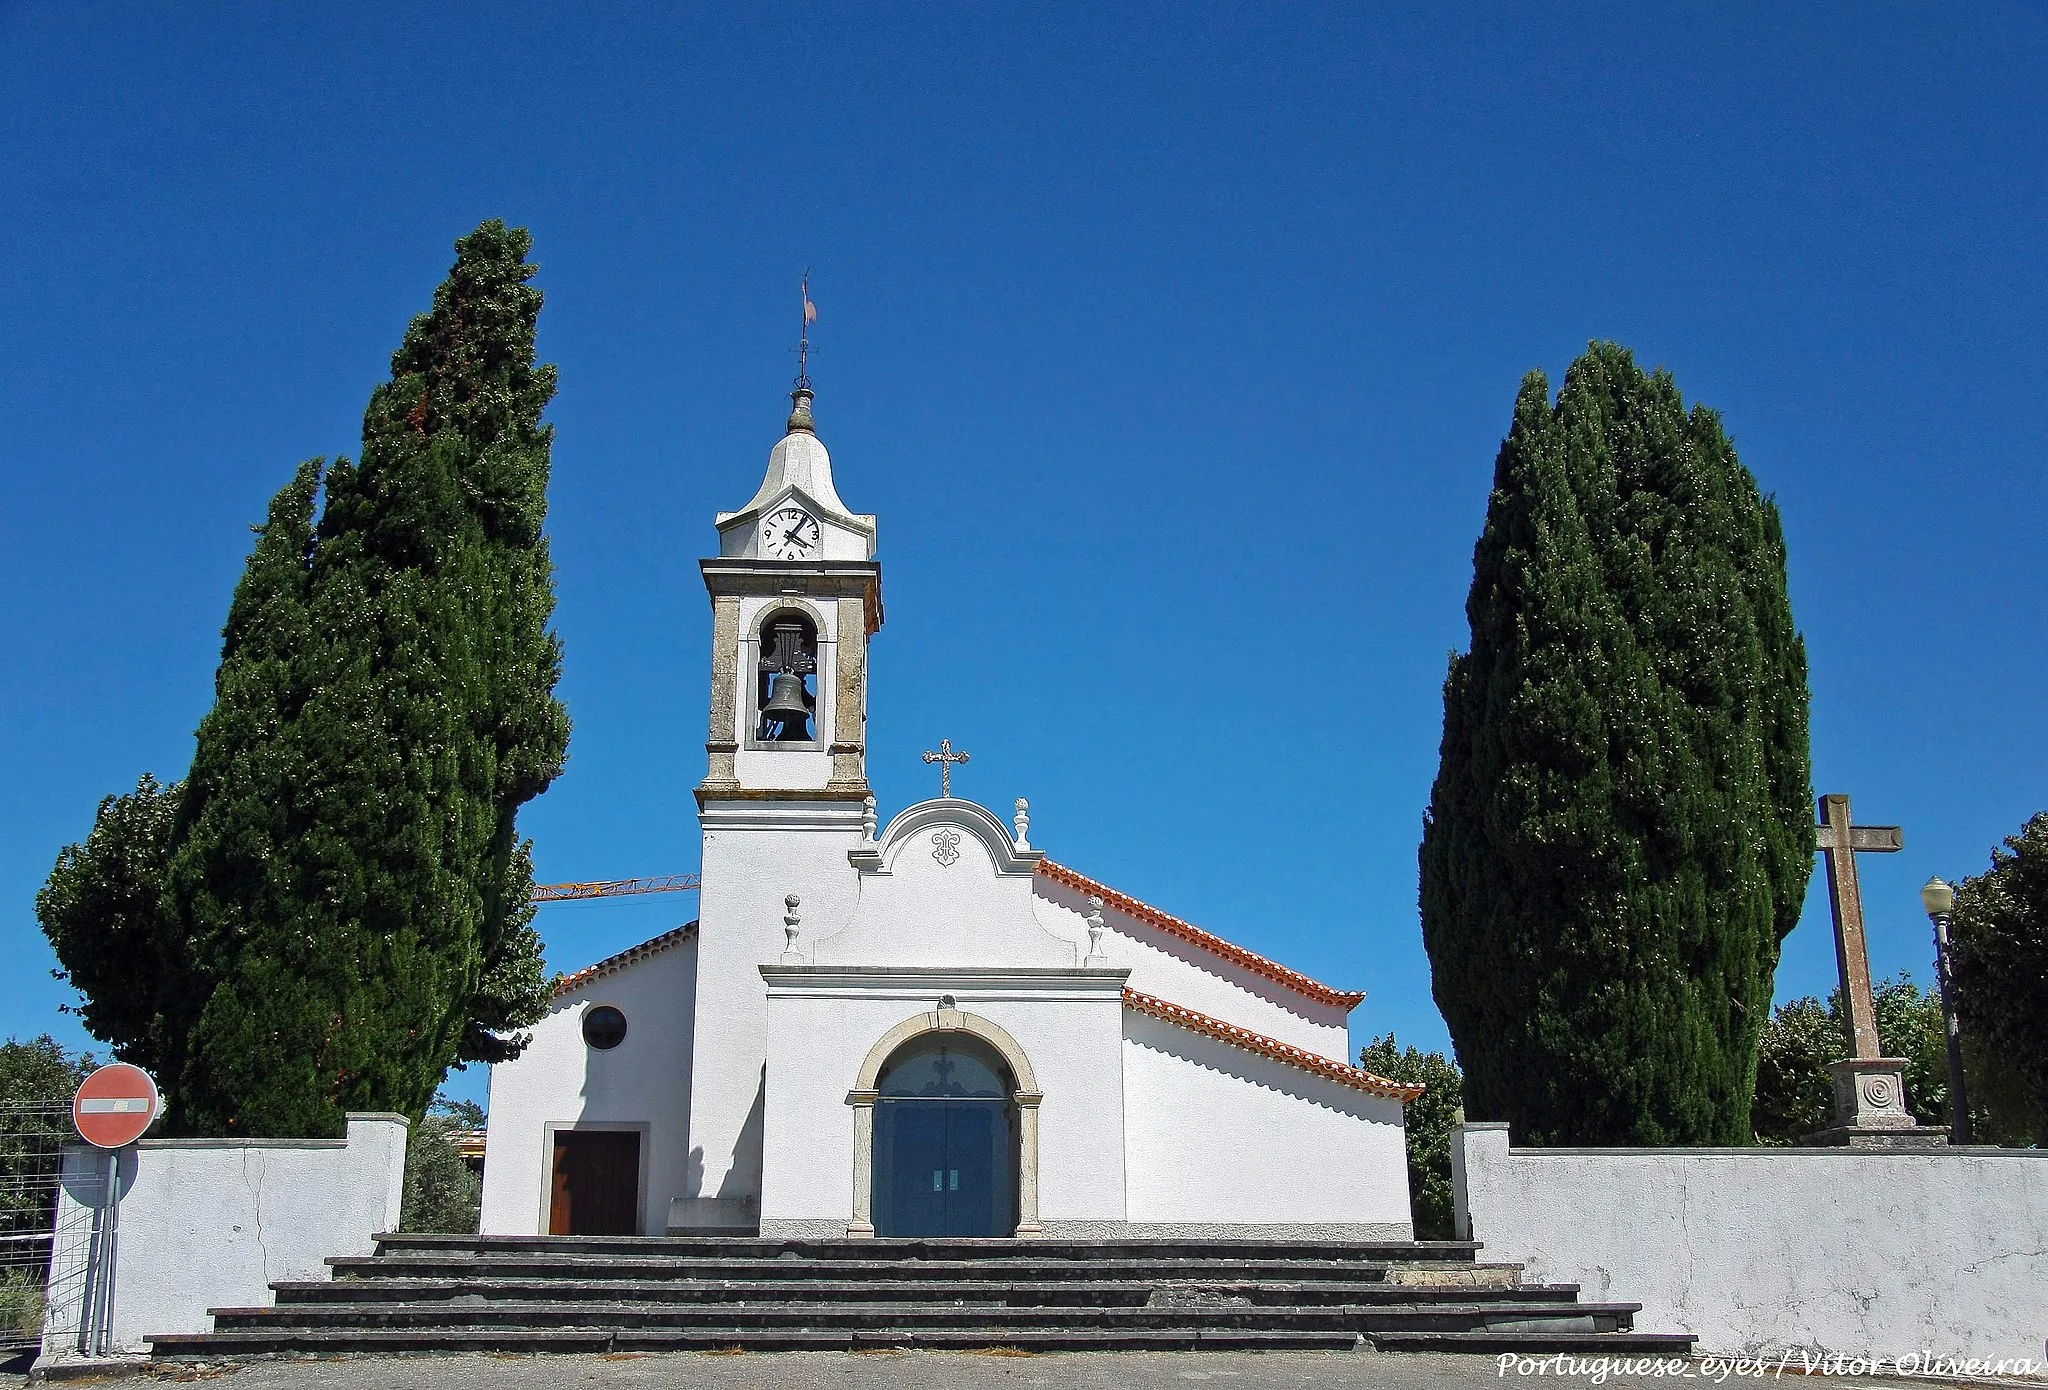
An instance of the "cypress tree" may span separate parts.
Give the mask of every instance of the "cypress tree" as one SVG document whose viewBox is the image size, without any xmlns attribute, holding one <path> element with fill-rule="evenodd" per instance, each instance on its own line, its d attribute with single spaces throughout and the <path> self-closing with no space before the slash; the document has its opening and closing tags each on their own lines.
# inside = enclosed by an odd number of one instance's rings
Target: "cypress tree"
<svg viewBox="0 0 2048 1390">
<path fill-rule="evenodd" d="M 166 903 L 191 955 L 190 987 L 180 995 L 191 1029 L 172 1092 L 172 1123 L 184 1132 L 290 1135 L 339 1134 L 348 1109 L 422 1114 L 449 1065 L 510 1057 L 522 1043 L 512 1031 L 542 1016 L 547 990 L 532 917 L 529 845 L 516 835 L 516 812 L 561 771 L 569 722 L 553 691 L 560 669 L 544 523 L 551 431 L 539 418 L 554 391 L 555 371 L 534 361 L 538 308 L 527 233 L 492 220 L 456 243 L 457 262 L 429 312 L 414 321 L 366 412 L 361 463 L 339 460 L 325 473 L 325 507 L 312 523 L 313 470 L 282 493 L 250 568 L 229 623 L 216 708 L 202 725 L 171 854 Z"/>
<path fill-rule="evenodd" d="M 184 1077 L 193 1030 L 221 980 L 237 972 L 244 947 L 266 940 L 269 923 L 296 919 L 304 891 L 293 839 L 300 826 L 292 817 L 290 727 L 314 675 L 307 659 L 319 646 L 306 609 L 316 501 L 325 459 L 300 464 L 292 481 L 275 496 L 231 602 L 215 681 L 216 701 L 197 731 L 195 755 L 173 823 L 165 883 L 158 1007 L 166 1025 L 160 1077 L 171 1089 L 172 1125 L 186 1128 Z M 261 1064 L 292 1064 L 283 1056 Z"/>
<path fill-rule="evenodd" d="M 271 906 L 278 893 L 268 876 L 289 865 L 276 801 L 232 794 L 236 788 L 260 784 L 266 759 L 275 757 L 277 737 L 295 709 L 301 654 L 312 644 L 304 610 L 306 565 L 312 543 L 312 516 L 324 459 L 305 462 L 274 499 L 231 602 L 215 684 L 217 701 L 198 730 L 198 753 L 188 781 L 162 786 L 146 773 L 134 793 L 103 800 L 86 842 L 65 847 L 36 902 L 37 915 L 70 980 L 85 999 L 79 1011 L 91 1033 L 111 1043 L 119 1059 L 145 1067 L 171 1086 L 183 1069 L 188 1037 L 219 976 L 222 960 L 247 933 L 240 918 Z M 183 897 L 196 896 L 195 874 L 207 875 L 199 930 L 170 910 L 167 894 L 175 851 Z M 220 849 L 208 858 L 194 853 L 194 843 Z"/>
<path fill-rule="evenodd" d="M 162 982 L 183 951 L 167 960 L 165 950 L 176 945 L 167 931 L 161 902 L 170 837 L 182 791 L 181 784 L 162 785 L 146 772 L 133 792 L 102 799 L 87 839 L 64 847 L 34 904 L 37 917 L 61 964 L 57 976 L 70 982 L 83 999 L 79 1006 L 60 1006 L 80 1015 L 89 1032 L 112 1045 L 116 1057 L 161 1075 L 168 1038 L 162 1011 Z"/>
<path fill-rule="evenodd" d="M 1441 756 L 1420 847 L 1421 911 L 1436 1000 L 1454 1037 L 1471 1118 L 1508 1120 L 1519 1143 L 1747 1144 L 1759 1032 L 1768 1018 L 1780 941 L 1797 921 L 1813 857 L 1805 651 L 1791 619 L 1780 516 L 1742 465 L 1713 410 L 1685 406 L 1668 371 L 1646 376 L 1623 347 L 1597 342 L 1569 368 L 1554 406 L 1543 373 L 1526 376 L 1501 450 L 1467 603 L 1472 645 L 1449 666 Z"/>
</svg>

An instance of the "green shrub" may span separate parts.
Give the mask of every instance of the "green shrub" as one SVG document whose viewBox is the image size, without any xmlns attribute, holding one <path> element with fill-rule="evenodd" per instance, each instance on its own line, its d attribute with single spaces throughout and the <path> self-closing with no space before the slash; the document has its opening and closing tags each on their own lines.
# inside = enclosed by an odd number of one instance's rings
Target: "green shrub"
<svg viewBox="0 0 2048 1390">
<path fill-rule="evenodd" d="M 451 1136 L 468 1127 L 449 1115 L 429 1115 L 413 1130 L 407 1150 L 400 1229 L 407 1232 L 476 1234 L 480 1220 L 481 1179 L 466 1165 Z"/>
<path fill-rule="evenodd" d="M 1403 1051 L 1392 1033 L 1376 1038 L 1362 1050 L 1359 1066 L 1388 1080 L 1426 1086 L 1424 1094 L 1406 1107 L 1405 1128 L 1414 1233 L 1417 1240 L 1449 1240 L 1454 1238 L 1454 1206 L 1450 1158 L 1451 1133 L 1462 1117 L 1462 1076 L 1456 1064 L 1440 1052 L 1423 1052 L 1411 1045 Z"/>
<path fill-rule="evenodd" d="M 46 1312 L 46 1299 L 44 1286 L 26 1271 L 18 1269 L 0 1270 L 0 1340 L 39 1339 L 42 1333 Z"/>
</svg>

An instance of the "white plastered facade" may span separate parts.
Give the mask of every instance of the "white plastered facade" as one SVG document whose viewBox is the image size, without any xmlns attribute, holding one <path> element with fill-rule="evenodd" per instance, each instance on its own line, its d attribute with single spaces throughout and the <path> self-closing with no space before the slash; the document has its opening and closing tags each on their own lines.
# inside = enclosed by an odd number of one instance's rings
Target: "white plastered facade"
<svg viewBox="0 0 2048 1390">
<path fill-rule="evenodd" d="M 895 1048 L 971 1033 L 1002 1057 L 1010 1077 L 1017 1237 L 1251 1235 L 1406 1239 L 1410 1232 L 1401 1091 L 1346 1065 L 1347 1015 L 1360 997 L 1320 985 L 1104 889 L 1045 860 L 1023 824 L 951 797 L 911 805 L 880 829 L 865 780 L 867 645 L 882 619 L 874 520 L 841 504 L 804 394 L 752 502 L 718 518 L 719 556 L 702 564 L 715 615 L 708 773 L 698 792 L 703 849 L 699 928 L 572 976 L 524 1055 L 494 1069 L 482 1229 L 507 1235 L 548 1230 L 549 1150 L 558 1128 L 638 1126 L 644 1137 L 640 1231 L 746 1231 L 785 1238 L 874 1235 L 876 1077 Z M 765 737 L 757 707 L 765 622 L 784 610 L 801 614 L 817 634 L 814 737 L 799 744 Z M 811 562 L 764 557 L 760 522 L 792 505 L 818 521 L 821 553 Z M 601 1054 L 582 1039 L 583 1013 L 604 1002 L 627 1014 L 627 1041 Z"/>
<path fill-rule="evenodd" d="M 668 1197 L 689 1185 L 693 1173 L 688 1143 L 697 946 L 695 931 L 685 928 L 637 953 L 629 964 L 583 972 L 558 991 L 549 1014 L 532 1030 L 532 1042 L 517 1060 L 492 1067 L 480 1229 L 486 1233 L 538 1233 L 550 1230 L 551 1164 L 555 1133 L 561 1130 L 625 1130 L 640 1133 L 640 1191 L 635 1195 L 640 1231 L 665 1230 Z M 590 1009 L 616 1007 L 627 1020 L 626 1036 L 613 1048 L 600 1050 L 585 1044 L 582 1021 Z"/>
</svg>

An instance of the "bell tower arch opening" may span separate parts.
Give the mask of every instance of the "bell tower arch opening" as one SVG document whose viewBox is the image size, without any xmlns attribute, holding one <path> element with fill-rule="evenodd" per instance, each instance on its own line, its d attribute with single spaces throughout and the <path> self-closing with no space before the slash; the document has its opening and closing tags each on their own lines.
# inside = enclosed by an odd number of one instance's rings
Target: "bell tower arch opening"
<svg viewBox="0 0 2048 1390">
<path fill-rule="evenodd" d="M 801 610 L 779 609 L 764 616 L 761 626 L 755 688 L 756 738 L 765 744 L 815 744 L 821 738 L 817 685 L 819 647 L 817 625 Z"/>
</svg>

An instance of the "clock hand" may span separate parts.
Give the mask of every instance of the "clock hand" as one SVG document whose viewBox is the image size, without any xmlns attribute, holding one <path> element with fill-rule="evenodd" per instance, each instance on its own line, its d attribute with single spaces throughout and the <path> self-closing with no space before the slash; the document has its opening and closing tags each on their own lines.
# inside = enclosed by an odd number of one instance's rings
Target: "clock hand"
<svg viewBox="0 0 2048 1390">
<path fill-rule="evenodd" d="M 797 529 L 793 529 L 784 533 L 784 541 L 793 543 L 800 548 L 808 548 L 808 542 L 801 537 Z"/>
</svg>

